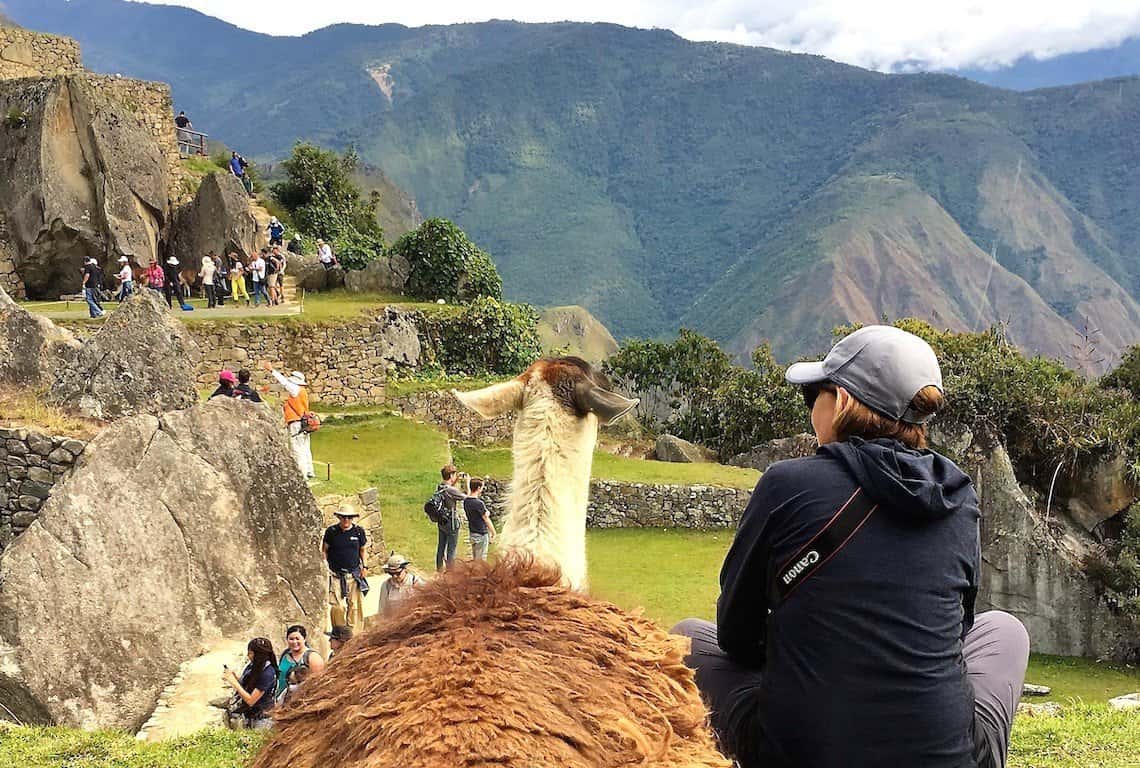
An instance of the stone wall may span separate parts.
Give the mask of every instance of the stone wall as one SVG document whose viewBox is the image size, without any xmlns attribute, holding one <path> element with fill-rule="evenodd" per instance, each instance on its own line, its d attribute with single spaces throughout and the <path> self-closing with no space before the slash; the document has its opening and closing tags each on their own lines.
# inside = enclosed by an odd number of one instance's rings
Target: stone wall
<svg viewBox="0 0 1140 768">
<path fill-rule="evenodd" d="M 590 500 L 587 513 L 587 526 L 593 528 L 642 528 L 735 529 L 751 495 L 749 490 L 709 486 L 660 485 L 602 480 L 592 480 L 590 490 Z M 483 496 L 494 519 L 498 520 L 505 510 L 506 484 L 494 478 L 487 478 Z"/>
<path fill-rule="evenodd" d="M 85 442 L 71 438 L 47 435 L 33 430 L 18 428 L 0 428 L 0 553 L 18 535 L 28 528 L 36 518 L 56 482 L 69 471 L 86 446 Z"/>
<path fill-rule="evenodd" d="M 69 38 L 38 33 L 20 28 L 0 26 L 0 80 L 26 78 L 52 77 L 57 75 L 73 73 L 82 69 L 79 43 Z"/>
<path fill-rule="evenodd" d="M 464 444 L 486 445 L 508 442 L 513 438 L 514 414 L 508 414 L 494 419 L 486 420 L 465 407 L 448 391 L 426 391 L 397 396 L 384 401 L 385 405 L 401 411 L 404 416 L 421 422 L 435 425 L 447 432 L 449 436 Z"/>
<path fill-rule="evenodd" d="M 16 270 L 16 248 L 8 229 L 6 220 L 2 212 L 0 212 L 0 288 L 13 298 L 20 299 L 25 298 L 24 284 Z"/>
</svg>

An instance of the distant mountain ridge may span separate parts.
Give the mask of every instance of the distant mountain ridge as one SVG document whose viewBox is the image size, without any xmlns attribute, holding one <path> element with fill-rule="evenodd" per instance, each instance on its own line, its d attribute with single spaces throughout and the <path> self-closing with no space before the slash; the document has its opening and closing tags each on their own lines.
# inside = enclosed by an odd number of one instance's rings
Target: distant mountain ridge
<svg viewBox="0 0 1140 768">
<path fill-rule="evenodd" d="M 1140 186 L 1130 169 L 1140 166 L 1140 81 L 1134 78 L 1019 94 L 948 75 L 883 75 L 811 56 L 681 39 L 672 33 L 594 24 L 529 25 L 506 22 L 419 28 L 337 25 L 297 38 L 277 38 L 244 31 L 186 9 L 105 0 L 7 0 L 8 12 L 23 25 L 79 38 L 89 66 L 172 82 L 177 103 L 203 128 L 249 154 L 280 158 L 296 138 L 356 149 L 410 195 L 427 215 L 450 216 L 496 257 L 508 296 L 545 305 L 580 304 L 620 336 L 669 334 L 682 324 L 713 335 L 740 355 L 764 338 L 786 359 L 822 347 L 836 324 L 913 314 L 956 329 L 977 329 L 1002 321 L 1024 348 L 1066 358 L 1085 329 L 1095 329 L 1100 352 L 1110 360 L 1140 338 Z"/>
</svg>

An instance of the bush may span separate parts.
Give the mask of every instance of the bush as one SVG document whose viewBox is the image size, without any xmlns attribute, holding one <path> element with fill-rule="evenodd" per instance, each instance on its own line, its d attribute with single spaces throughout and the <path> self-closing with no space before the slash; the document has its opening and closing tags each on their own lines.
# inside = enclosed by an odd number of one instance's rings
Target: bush
<svg viewBox="0 0 1140 768">
<path fill-rule="evenodd" d="M 341 264 L 349 269 L 361 269 L 384 252 L 385 245 L 383 230 L 375 219 L 375 199 L 366 199 L 350 177 L 359 162 L 355 150 L 349 149 L 343 156 L 301 141 L 294 146 L 291 156 L 281 164 L 287 176 L 285 180 L 274 185 L 272 195 L 289 214 L 297 229 L 311 241 L 321 237 L 331 243 Z"/>
<path fill-rule="evenodd" d="M 677 339 L 670 343 L 634 340 L 625 343 L 617 353 L 606 361 L 605 370 L 624 389 L 642 398 L 635 415 L 652 430 L 670 433 L 714 449 L 724 458 L 739 453 L 768 440 L 801 432 L 808 427 L 807 416 L 798 390 L 784 382 L 782 367 L 776 362 L 768 345 L 757 348 L 752 357 L 754 368 L 750 370 L 734 364 L 729 356 L 713 340 L 683 328 Z"/>
<path fill-rule="evenodd" d="M 407 289 L 411 296 L 429 300 L 442 298 L 454 301 L 467 301 L 480 297 L 502 299 L 502 281 L 489 254 L 479 248 L 454 224 L 448 220 L 436 218 L 427 220 L 418 228 L 402 236 L 391 249 L 391 253 L 399 255 L 406 259 L 411 268 Z"/>
<path fill-rule="evenodd" d="M 1113 388 L 1127 391 L 1135 399 L 1140 399 L 1140 345 L 1136 345 L 1129 348 L 1118 367 L 1104 377 L 1101 381 L 1101 385 L 1106 388 Z"/>
<path fill-rule="evenodd" d="M 538 313 L 531 305 L 506 303 L 490 297 L 481 297 L 455 310 L 429 314 L 425 322 L 428 345 L 434 354 L 437 365 L 450 375 L 461 374 L 476 376 L 491 374 L 517 375 L 541 356 L 541 344 L 537 329 Z"/>
</svg>

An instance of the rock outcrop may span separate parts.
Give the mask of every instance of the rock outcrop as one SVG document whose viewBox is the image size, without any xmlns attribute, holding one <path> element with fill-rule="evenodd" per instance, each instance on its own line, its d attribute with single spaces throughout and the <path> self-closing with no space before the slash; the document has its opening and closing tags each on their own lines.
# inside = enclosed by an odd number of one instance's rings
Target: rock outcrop
<svg viewBox="0 0 1140 768">
<path fill-rule="evenodd" d="M 295 278 L 297 285 L 308 291 L 320 291 L 345 286 L 346 274 L 338 265 L 328 270 L 320 263 L 316 255 L 308 254 L 297 254 L 289 253 L 288 258 L 287 273 Z"/>
<path fill-rule="evenodd" d="M 220 399 L 160 417 L 144 415 L 118 421 L 97 434 L 71 473 L 53 491 L 37 519 L 0 557 L 0 717 L 5 708 L 25 723 L 53 722 L 84 728 L 136 728 L 147 718 L 160 692 L 184 661 L 220 638 L 278 637 L 288 623 L 321 626 L 324 606 L 324 570 L 318 545 L 323 526 L 318 508 L 293 459 L 274 410 L 244 401 Z"/>
<path fill-rule="evenodd" d="M 791 437 L 775 439 L 754 447 L 750 451 L 736 455 L 729 459 L 727 463 L 733 466 L 753 468 L 763 472 L 772 464 L 779 461 L 807 456 L 814 454 L 818 446 L 816 439 L 813 435 L 805 433 Z"/>
<path fill-rule="evenodd" d="M 183 325 L 171 317 L 161 299 L 150 291 L 143 291 L 131 297 L 112 313 L 98 333 L 86 342 L 78 352 L 74 364 L 62 370 L 47 394 L 50 401 L 95 419 L 113 419 L 145 413 L 160 414 L 194 404 L 198 399 L 195 387 L 195 367 L 201 356 L 198 346 Z"/>
<path fill-rule="evenodd" d="M 0 384 L 39 389 L 48 387 L 59 374 L 74 362 L 81 345 L 70 332 L 56 326 L 46 318 L 32 314 L 20 307 L 0 287 Z"/>
<path fill-rule="evenodd" d="M 1043 513 L 1044 503 L 1032 489 L 1022 489 L 1004 446 L 990 437 L 965 434 L 947 442 L 968 446 L 960 451 L 936 444 L 973 477 L 980 499 L 982 512 L 981 540 L 983 567 L 977 606 L 978 612 L 992 608 L 1011 612 L 1027 626 L 1034 651 L 1048 654 L 1126 659 L 1140 654 L 1140 628 L 1109 605 L 1083 569 L 1084 559 L 1097 543 L 1081 526 L 1070 520 L 1056 504 L 1048 520 Z"/>
<path fill-rule="evenodd" d="M 258 224 L 250 209 L 249 198 L 240 181 L 229 173 L 213 173 L 204 178 L 193 200 L 180 208 L 175 215 L 169 243 L 168 252 L 178 258 L 182 266 L 197 268 L 203 256 L 212 251 L 218 254 L 237 252 L 246 260 L 258 250 Z"/>
<path fill-rule="evenodd" d="M 664 433 L 658 437 L 656 441 L 655 453 L 657 460 L 665 462 L 684 463 L 700 463 L 709 461 L 704 449 L 697 445 L 678 437 Z"/>
<path fill-rule="evenodd" d="M 109 268 L 124 254 L 136 265 L 144 265 L 158 253 L 161 235 L 168 222 L 168 172 L 163 153 L 147 125 L 133 111 L 100 87 L 100 79 L 79 74 L 50 78 L 0 82 L 0 115 L 14 116 L 0 123 L 0 217 L 4 218 L 7 244 L 2 246 L 31 298 L 50 298 L 79 289 L 83 260 L 93 256 Z"/>
<path fill-rule="evenodd" d="M 361 270 L 347 270 L 344 275 L 344 283 L 347 290 L 356 293 L 403 293 L 410 273 L 410 266 L 405 258 L 397 254 L 384 254 Z"/>
</svg>

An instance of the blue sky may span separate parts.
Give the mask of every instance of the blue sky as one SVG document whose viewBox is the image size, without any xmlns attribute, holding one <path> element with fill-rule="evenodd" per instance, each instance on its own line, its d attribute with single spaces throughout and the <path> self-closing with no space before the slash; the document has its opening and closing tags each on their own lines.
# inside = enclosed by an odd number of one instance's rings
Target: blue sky
<svg viewBox="0 0 1140 768">
<path fill-rule="evenodd" d="M 527 21 L 604 21 L 645 28 L 668 28 L 687 38 L 769 46 L 816 54 L 869 68 L 887 70 L 910 63 L 927 68 L 990 67 L 1008 63 L 1026 54 L 1045 59 L 1053 55 L 1115 45 L 1127 37 L 1140 34 L 1140 0 L 942 0 L 767 0 L 541 0 L 417 0 L 410 2 L 375 0 L 159 0 L 164 4 L 188 6 L 251 30 L 280 35 L 299 34 L 337 22 L 378 23 L 395 22 L 412 26 L 486 20 L 494 18 Z"/>
</svg>

